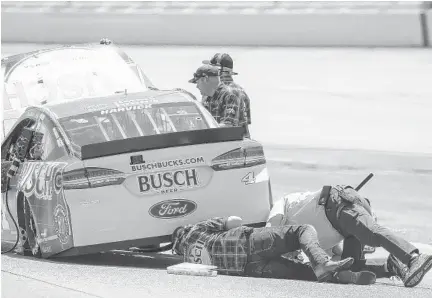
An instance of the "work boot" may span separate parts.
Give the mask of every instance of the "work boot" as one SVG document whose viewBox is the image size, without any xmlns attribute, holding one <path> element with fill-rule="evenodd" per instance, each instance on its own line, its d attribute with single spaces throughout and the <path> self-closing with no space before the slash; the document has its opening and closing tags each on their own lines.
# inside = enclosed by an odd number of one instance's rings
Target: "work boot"
<svg viewBox="0 0 432 298">
<path fill-rule="evenodd" d="M 406 272 L 405 279 L 403 279 L 405 287 L 414 287 L 419 284 L 428 271 L 432 268 L 432 255 L 425 254 L 421 254 L 413 258 L 412 258 L 408 266 L 408 271 Z"/>
<path fill-rule="evenodd" d="M 339 272 L 335 274 L 333 280 L 331 281 L 335 283 L 346 284 L 367 285 L 374 284 L 376 280 L 376 276 L 373 272 L 367 271 L 353 272 L 349 270 L 345 270 Z"/>
<path fill-rule="evenodd" d="M 424 254 L 420 254 L 420 255 L 412 259 L 409 266 L 402 263 L 402 262 L 392 255 L 390 255 L 387 261 L 387 267 L 390 274 L 399 277 L 403 282 L 405 287 L 413 287 L 419 284 L 426 273 L 431 269 L 432 265 L 432 256 Z"/>
<path fill-rule="evenodd" d="M 347 258 L 340 261 L 332 261 L 330 260 L 323 264 L 321 264 L 317 265 L 314 269 L 315 274 L 318 280 L 318 282 L 324 282 L 328 281 L 332 279 L 335 272 L 336 273 L 345 270 L 347 270 L 352 266 L 354 262 L 354 258 Z"/>
<path fill-rule="evenodd" d="M 390 276 L 390 277 L 395 276 L 399 278 L 404 282 L 405 282 L 408 269 L 408 267 L 399 260 L 393 255 L 390 254 L 387 260 L 387 268 L 389 272 Z"/>
</svg>

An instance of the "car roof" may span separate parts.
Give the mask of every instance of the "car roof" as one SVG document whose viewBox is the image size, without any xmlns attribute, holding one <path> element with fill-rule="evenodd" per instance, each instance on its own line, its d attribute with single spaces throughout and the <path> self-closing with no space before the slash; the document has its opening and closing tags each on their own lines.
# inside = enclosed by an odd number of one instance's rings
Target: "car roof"
<svg viewBox="0 0 432 298">
<path fill-rule="evenodd" d="M 91 112 L 104 110 L 115 109 L 120 107 L 131 106 L 131 107 L 146 104 L 159 104 L 189 102 L 195 102 L 195 100 L 184 92 L 180 91 L 166 90 L 168 91 L 152 90 L 148 91 L 128 94 L 127 92 L 111 96 L 75 99 L 67 102 L 58 102 L 48 103 L 42 106 L 42 108 L 49 111 L 51 115 L 55 116 L 57 118 L 64 118 Z"/>
<path fill-rule="evenodd" d="M 65 45 L 60 45 L 56 46 L 8 56 L 2 57 L 1 62 L 2 71 L 4 76 L 2 81 L 6 82 L 15 69 L 30 59 L 32 59 L 29 65 L 24 65 L 24 69 L 28 67 L 33 68 L 36 66 L 51 64 L 43 60 L 48 58 L 46 58 L 45 54 L 57 53 L 61 53 L 65 51 L 70 54 L 74 50 L 80 58 L 84 50 L 99 53 L 98 55 L 104 57 L 108 53 L 113 59 L 120 58 L 120 60 L 130 67 L 135 71 L 140 72 L 135 75 L 140 79 L 142 84 L 149 88 L 154 88 L 154 85 L 141 69 L 137 63 L 135 63 L 133 59 L 117 45 L 113 44 L 106 45 L 90 43 L 85 44 Z M 58 65 L 58 61 L 50 66 Z M 41 58 L 41 60 L 37 59 Z"/>
</svg>

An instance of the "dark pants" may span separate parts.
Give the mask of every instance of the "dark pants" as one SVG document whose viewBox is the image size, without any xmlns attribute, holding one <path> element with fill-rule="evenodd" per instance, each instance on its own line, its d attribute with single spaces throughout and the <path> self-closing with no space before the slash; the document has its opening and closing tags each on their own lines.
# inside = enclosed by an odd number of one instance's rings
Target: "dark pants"
<svg viewBox="0 0 432 298">
<path fill-rule="evenodd" d="M 386 270 L 387 264 L 387 259 L 365 259 L 363 251 L 364 246 L 358 239 L 353 236 L 349 236 L 344 239 L 343 246 L 343 251 L 341 259 L 344 259 L 350 257 L 354 258 L 354 263 L 351 268 L 351 271 L 355 272 L 364 271 L 369 271 L 374 272 L 377 278 L 388 278 L 392 275 Z"/>
<path fill-rule="evenodd" d="M 408 242 L 392 233 L 390 230 L 377 223 L 372 216 L 362 204 L 366 204 L 364 198 L 357 194 L 360 198 L 359 203 L 351 203 L 342 202 L 340 197 L 335 199 L 332 195 L 327 202 L 326 213 L 329 220 L 332 224 L 345 238 L 354 237 L 359 241 L 351 245 L 357 245 L 357 249 L 363 249 L 363 245 L 367 245 L 375 247 L 382 247 L 405 264 L 408 264 L 411 259 L 411 254 L 419 250 Z M 334 211 L 340 207 L 341 203 L 345 206 L 338 212 Z"/>
<path fill-rule="evenodd" d="M 329 260 L 329 256 L 320 248 L 316 230 L 311 225 L 296 225 L 294 226 L 286 226 L 266 228 L 257 228 L 250 234 L 250 253 L 248 257 L 248 262 L 245 268 L 245 275 L 256 277 L 295 279 L 316 281 L 317 279 L 311 266 L 315 267 L 316 265 L 325 263 Z M 282 255 L 286 253 L 295 251 L 301 249 L 303 250 L 311 262 L 311 265 L 293 261 L 283 258 Z"/>
</svg>

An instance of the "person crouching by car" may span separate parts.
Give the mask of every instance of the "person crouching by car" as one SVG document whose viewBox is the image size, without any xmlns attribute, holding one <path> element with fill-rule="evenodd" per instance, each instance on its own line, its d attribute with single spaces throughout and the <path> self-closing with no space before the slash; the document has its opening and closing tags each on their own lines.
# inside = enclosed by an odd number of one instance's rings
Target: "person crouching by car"
<svg viewBox="0 0 432 298">
<path fill-rule="evenodd" d="M 350 270 L 355 271 L 367 270 L 375 273 L 378 278 L 396 276 L 402 279 L 406 287 L 413 287 L 419 284 L 428 271 L 432 268 L 432 255 L 420 253 L 419 249 L 387 228 L 378 223 L 372 211 L 370 201 L 358 193 L 353 187 L 344 185 L 324 186 L 320 190 L 312 192 L 304 192 L 291 194 L 274 204 L 267 220 L 267 227 L 273 227 L 304 224 L 312 225 L 317 231 L 320 245 L 325 249 L 330 249 L 343 240 L 343 250 L 340 258 L 352 257 L 355 261 Z M 390 253 L 389 259 L 377 262 L 368 262 L 364 255 L 363 248 L 365 244 L 374 247 L 382 247 Z"/>
<path fill-rule="evenodd" d="M 245 102 L 243 97 L 238 90 L 222 83 L 219 76 L 219 70 L 217 67 L 210 65 L 201 65 L 196 71 L 193 78 L 188 82 L 196 84 L 197 87 L 202 95 L 207 97 L 202 103 L 204 106 L 221 126 L 239 126 L 245 128 L 245 137 L 250 137 L 247 125 L 248 121 L 247 118 Z"/>
<path fill-rule="evenodd" d="M 177 227 L 171 237 L 173 253 L 183 256 L 184 262 L 217 266 L 218 272 L 222 274 L 255 277 L 306 280 L 311 281 L 360 284 L 369 284 L 374 282 L 375 276 L 370 272 L 354 273 L 347 269 L 353 264 L 353 259 L 349 258 L 339 261 L 332 261 L 320 246 L 315 229 L 309 225 L 253 228 L 242 225 L 242 218 L 236 216 L 216 217 L 193 224 Z M 297 263 L 284 259 L 281 255 L 301 248 L 310 259 L 310 264 Z"/>
</svg>

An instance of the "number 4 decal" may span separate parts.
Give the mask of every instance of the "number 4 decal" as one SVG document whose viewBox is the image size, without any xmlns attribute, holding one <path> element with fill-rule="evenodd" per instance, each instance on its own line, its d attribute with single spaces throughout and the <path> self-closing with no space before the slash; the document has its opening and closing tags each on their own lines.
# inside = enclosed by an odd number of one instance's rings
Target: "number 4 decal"
<svg viewBox="0 0 432 298">
<path fill-rule="evenodd" d="M 250 172 L 245 176 L 243 177 L 241 181 L 246 185 L 255 183 L 255 179 L 254 172 Z"/>
</svg>

